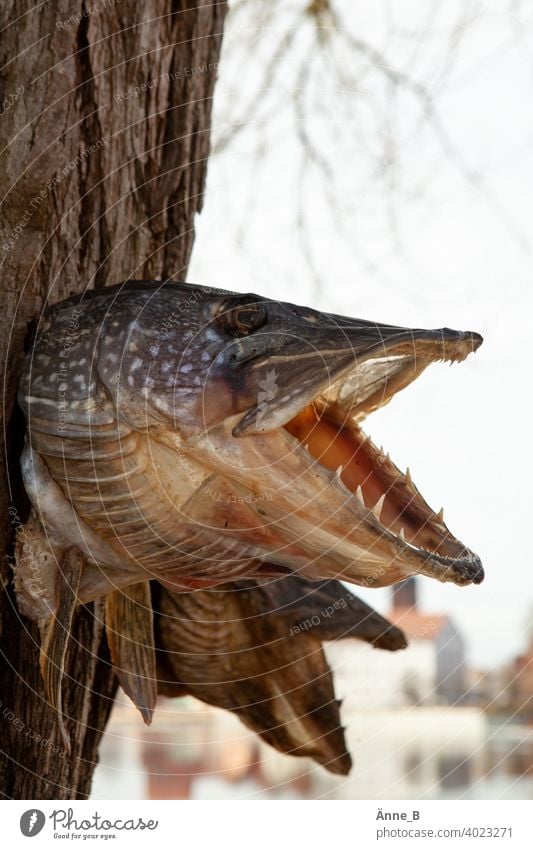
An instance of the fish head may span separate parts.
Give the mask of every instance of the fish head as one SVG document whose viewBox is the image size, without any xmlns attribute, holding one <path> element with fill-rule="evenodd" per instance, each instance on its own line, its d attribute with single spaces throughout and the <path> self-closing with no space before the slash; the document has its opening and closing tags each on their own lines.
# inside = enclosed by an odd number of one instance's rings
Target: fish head
<svg viewBox="0 0 533 849">
<path fill-rule="evenodd" d="M 430 508 L 412 481 L 409 471 L 401 472 L 388 455 L 375 446 L 362 428 L 364 420 L 420 375 L 432 362 L 461 362 L 483 342 L 478 333 L 441 328 L 432 330 L 402 327 L 336 315 L 251 294 L 225 294 L 204 305 L 205 326 L 198 329 L 200 359 L 206 364 L 199 375 L 195 420 L 201 427 L 188 444 L 190 452 L 242 493 L 249 514 L 251 504 L 256 506 L 255 519 L 270 530 L 271 558 L 287 569 L 297 561 L 308 578 L 334 577 L 373 586 L 388 585 L 417 572 L 459 584 L 479 583 L 484 575 L 479 557 L 456 539 L 444 523 L 443 514 Z M 182 372 L 177 368 L 174 387 L 179 397 Z M 242 525 L 234 521 L 234 530 L 247 534 L 243 509 Z"/>
<path fill-rule="evenodd" d="M 31 397 L 35 416 L 47 416 L 58 407 L 58 393 L 52 371 L 72 337 L 69 353 L 68 414 L 77 419 L 74 428 L 117 421 L 162 440 L 171 447 L 174 467 L 191 494 L 179 518 L 220 533 L 220 542 L 264 564 L 263 574 L 298 572 L 312 580 L 335 578 L 365 586 L 385 586 L 419 573 L 459 584 L 479 583 L 484 578 L 480 559 L 450 532 L 441 515 L 426 503 L 407 470 L 401 471 L 386 453 L 376 447 L 363 428 L 367 418 L 420 375 L 432 362 L 460 362 L 479 347 L 483 338 L 472 331 L 408 328 L 332 314 L 256 295 L 183 284 L 138 281 L 96 293 L 55 307 L 34 359 L 27 366 L 20 396 L 27 415 Z"/>
</svg>

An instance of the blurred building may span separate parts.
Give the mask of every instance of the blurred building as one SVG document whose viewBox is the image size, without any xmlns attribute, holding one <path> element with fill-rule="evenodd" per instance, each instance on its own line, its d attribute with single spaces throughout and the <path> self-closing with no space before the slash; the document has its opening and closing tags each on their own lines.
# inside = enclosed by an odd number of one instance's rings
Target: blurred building
<svg viewBox="0 0 533 849">
<path fill-rule="evenodd" d="M 434 703 L 449 704 L 458 704 L 464 700 L 467 689 L 465 673 L 465 646 L 463 638 L 453 621 L 447 614 L 425 614 L 420 611 L 418 603 L 416 578 L 412 577 L 407 580 L 394 586 L 392 590 L 392 607 L 387 615 L 390 620 L 404 631 L 409 641 L 409 651 L 414 655 L 430 654 L 432 659 L 432 674 L 433 678 L 430 698 Z M 406 681 L 405 687 L 413 689 L 412 698 L 419 701 L 415 677 Z M 427 693 L 421 693 L 422 699 L 427 700 Z"/>
<path fill-rule="evenodd" d="M 316 777 L 318 784 L 332 787 L 324 794 L 336 798 L 441 798 L 460 794 L 483 780 L 485 767 L 484 747 L 487 731 L 487 721 L 481 709 L 466 704 L 467 683 L 464 640 L 448 614 L 423 614 L 418 605 L 416 582 L 414 578 L 395 586 L 392 591 L 392 606 L 385 616 L 406 633 L 410 645 L 404 650 L 391 653 L 377 650 L 356 640 L 344 640 L 326 647 L 328 658 L 334 670 L 337 694 L 343 701 L 342 715 L 355 765 L 351 778 L 340 783 L 325 774 Z"/>
<path fill-rule="evenodd" d="M 353 691 L 359 707 L 371 708 L 384 707 L 447 705 L 463 704 L 468 687 L 465 674 L 465 648 L 463 638 L 449 616 L 445 614 L 427 614 L 420 611 L 417 598 L 415 578 L 411 578 L 393 588 L 391 609 L 386 613 L 387 618 L 404 631 L 409 641 L 408 649 L 392 653 L 376 650 L 355 640 L 343 640 L 328 649 L 328 655 L 335 666 L 337 687 L 340 693 Z"/>
<path fill-rule="evenodd" d="M 364 799 L 457 798 L 484 779 L 485 767 L 484 744 L 486 737 L 486 722 L 483 712 L 473 707 L 419 706 L 359 710 L 351 697 L 347 697 L 342 719 L 346 723 L 348 747 L 355 763 L 349 777 L 340 780 L 319 770 L 314 777 L 314 789 L 320 797 L 342 799 Z"/>
<path fill-rule="evenodd" d="M 159 700 L 152 725 L 146 728 L 136 710 L 121 690 L 100 749 L 100 760 L 93 783 L 92 798 L 135 799 L 271 798 L 276 799 L 312 798 L 313 793 L 308 760 L 280 755 L 263 742 L 231 713 L 210 707 L 190 697 Z"/>
<path fill-rule="evenodd" d="M 486 731 L 484 713 L 474 708 L 456 708 L 444 706 L 410 706 L 374 709 L 360 708 L 352 694 L 346 696 L 342 710 L 348 745 L 355 764 L 348 777 L 334 776 L 307 759 L 281 755 L 262 742 L 230 713 L 208 707 L 191 698 L 161 700 L 151 728 L 144 726 L 138 712 L 122 694 L 119 699 L 101 747 L 92 793 L 94 799 L 286 799 L 327 798 L 331 799 L 438 798 L 460 795 L 483 779 Z M 502 752 L 505 741 L 499 738 L 494 754 Z M 510 758 L 512 747 L 506 746 L 505 757 Z"/>
<path fill-rule="evenodd" d="M 309 760 L 281 755 L 266 745 L 231 713 L 210 708 L 192 698 L 160 700 L 152 725 L 148 729 L 124 695 L 118 701 L 102 746 L 93 792 L 93 798 L 214 799 L 389 798 L 487 798 L 505 795 L 506 787 L 519 780 L 522 793 L 528 794 L 533 786 L 531 771 L 532 736 L 527 727 L 518 728 L 515 722 L 490 722 L 486 712 L 472 700 L 467 704 L 464 693 L 471 686 L 482 702 L 490 692 L 492 678 L 481 671 L 466 668 L 463 638 L 447 614 L 425 614 L 419 608 L 414 580 L 395 587 L 388 617 L 408 634 L 409 648 L 396 652 L 381 651 L 354 639 L 346 639 L 324 646 L 334 673 L 337 696 L 342 699 L 342 719 L 355 765 L 349 777 L 333 776 Z M 513 677 L 516 693 L 525 692 L 530 667 L 525 656 L 511 666 L 521 672 Z"/>
<path fill-rule="evenodd" d="M 498 690 L 493 694 L 492 704 L 490 706 L 490 710 L 503 710 L 512 714 L 516 720 L 533 722 L 533 635 L 530 635 L 528 646 L 524 652 L 517 656 L 500 670 Z"/>
</svg>

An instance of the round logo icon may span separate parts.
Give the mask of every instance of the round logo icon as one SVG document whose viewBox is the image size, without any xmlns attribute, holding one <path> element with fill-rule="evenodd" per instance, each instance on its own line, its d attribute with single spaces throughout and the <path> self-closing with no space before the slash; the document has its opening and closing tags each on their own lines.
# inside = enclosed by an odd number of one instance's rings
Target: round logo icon
<svg viewBox="0 0 533 849">
<path fill-rule="evenodd" d="M 23 835 L 27 837 L 33 837 L 40 833 L 44 826 L 46 819 L 45 815 L 41 810 L 35 809 L 30 809 L 23 813 L 20 819 L 20 829 Z"/>
</svg>

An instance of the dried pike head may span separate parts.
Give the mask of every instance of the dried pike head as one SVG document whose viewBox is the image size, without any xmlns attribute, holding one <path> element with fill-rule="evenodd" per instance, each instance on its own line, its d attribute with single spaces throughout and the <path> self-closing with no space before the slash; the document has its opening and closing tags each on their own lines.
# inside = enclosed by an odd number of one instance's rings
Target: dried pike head
<svg viewBox="0 0 533 849">
<path fill-rule="evenodd" d="M 149 721 L 155 700 L 155 686 L 141 683 L 153 666 L 153 652 L 153 630 L 147 582 L 155 580 L 170 593 L 199 590 L 234 581 L 298 575 L 311 581 L 337 578 L 366 586 L 385 586 L 417 573 L 460 584 L 479 583 L 484 576 L 479 558 L 456 539 L 415 488 L 408 471 L 404 474 L 365 436 L 360 424 L 371 412 L 385 404 L 435 360 L 460 361 L 482 344 L 480 335 L 468 331 L 408 329 L 337 316 L 260 297 L 180 284 L 140 281 L 94 292 L 51 307 L 27 357 L 18 396 L 29 427 L 22 462 L 23 479 L 33 508 L 17 558 L 16 583 L 20 609 L 32 618 L 69 623 L 75 604 L 107 596 L 107 617 L 112 655 L 122 684 Z M 50 627 L 43 642 L 60 672 L 66 644 Z M 60 682 L 45 655 L 42 668 L 60 714 Z M 37 551 L 41 578 L 34 574 Z M 140 600 L 148 612 L 139 616 Z"/>
<path fill-rule="evenodd" d="M 39 521 L 86 555 L 90 565 L 81 577 L 80 596 L 84 602 L 144 579 L 157 579 L 170 589 L 203 587 L 240 578 L 298 573 L 312 580 L 338 578 L 366 586 L 384 586 L 418 573 L 459 584 L 480 583 L 483 574 L 479 558 L 458 541 L 417 491 L 408 472 L 403 473 L 375 447 L 360 427 L 364 418 L 412 381 L 434 360 L 460 361 L 481 344 L 481 337 L 470 332 L 407 329 L 337 316 L 253 296 L 183 285 L 140 282 L 97 292 L 53 307 L 28 356 L 19 394 L 28 424 L 28 442 L 22 461 L 25 485 Z"/>
</svg>

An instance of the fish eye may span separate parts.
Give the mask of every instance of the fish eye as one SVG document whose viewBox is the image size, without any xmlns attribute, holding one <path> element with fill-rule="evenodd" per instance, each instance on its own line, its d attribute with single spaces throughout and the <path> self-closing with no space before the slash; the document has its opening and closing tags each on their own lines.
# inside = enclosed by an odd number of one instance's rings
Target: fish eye
<svg viewBox="0 0 533 849">
<path fill-rule="evenodd" d="M 251 302 L 242 302 L 232 305 L 227 303 L 223 305 L 217 317 L 218 322 L 223 329 L 232 336 L 238 337 L 247 335 L 265 325 L 268 320 L 268 315 L 266 309 L 262 303 L 253 301 Z"/>
</svg>

